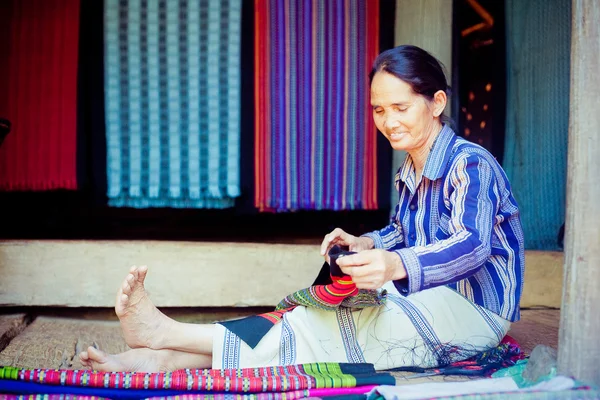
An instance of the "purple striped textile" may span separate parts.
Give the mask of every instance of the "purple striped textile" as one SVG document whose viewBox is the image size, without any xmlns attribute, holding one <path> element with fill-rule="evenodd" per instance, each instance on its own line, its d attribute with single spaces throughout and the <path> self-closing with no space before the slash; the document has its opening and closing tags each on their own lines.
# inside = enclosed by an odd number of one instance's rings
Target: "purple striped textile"
<svg viewBox="0 0 600 400">
<path fill-rule="evenodd" d="M 379 2 L 355 0 L 326 1 L 314 0 L 255 0 L 255 189 L 255 205 L 260 211 L 377 209 L 376 130 L 372 120 L 368 99 L 369 88 L 368 75 L 378 52 L 379 31 Z"/>
</svg>

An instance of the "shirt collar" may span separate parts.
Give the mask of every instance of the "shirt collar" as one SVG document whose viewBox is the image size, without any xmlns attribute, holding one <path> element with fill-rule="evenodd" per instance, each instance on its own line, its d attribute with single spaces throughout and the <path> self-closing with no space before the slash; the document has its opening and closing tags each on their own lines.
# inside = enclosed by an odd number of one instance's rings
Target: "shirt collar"
<svg viewBox="0 0 600 400">
<path fill-rule="evenodd" d="M 443 175 L 447 164 L 451 155 L 453 146 L 457 136 L 449 126 L 445 124 L 435 140 L 424 167 L 423 175 L 431 180 L 440 179 Z M 412 158 L 407 154 L 403 164 L 400 169 L 398 175 L 399 179 L 406 183 L 409 180 L 414 181 L 415 177 L 415 170 Z"/>
</svg>

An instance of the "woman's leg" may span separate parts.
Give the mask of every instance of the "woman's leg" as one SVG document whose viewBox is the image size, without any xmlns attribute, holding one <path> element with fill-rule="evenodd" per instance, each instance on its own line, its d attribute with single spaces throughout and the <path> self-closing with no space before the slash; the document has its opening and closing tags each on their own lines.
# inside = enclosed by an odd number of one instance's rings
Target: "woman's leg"
<svg viewBox="0 0 600 400">
<path fill-rule="evenodd" d="M 212 353 L 214 325 L 210 324 L 191 324 L 178 322 L 168 317 L 158 310 L 150 300 L 145 292 L 144 283 L 147 272 L 147 266 L 137 267 L 133 266 L 118 292 L 115 307 L 116 313 L 120 320 L 124 338 L 128 346 L 134 349 L 139 348 L 147 348 L 155 350 L 169 349 L 211 356 Z"/>
<path fill-rule="evenodd" d="M 211 368 L 212 357 L 208 355 L 189 353 L 172 350 L 154 350 L 146 348 L 133 349 L 116 355 L 111 355 L 89 346 L 88 350 L 80 353 L 79 358 L 82 364 L 85 367 L 98 371 L 111 372 L 115 371 L 134 372 L 166 372 L 189 368 L 194 369 Z"/>
<path fill-rule="evenodd" d="M 329 362 L 372 363 L 377 370 L 411 366 L 427 368 L 438 366 L 465 359 L 479 352 L 496 346 L 508 330 L 510 323 L 472 303 L 456 292 L 446 287 L 433 288 L 406 297 L 399 294 L 393 283 L 389 282 L 383 287 L 388 291 L 386 303 L 382 306 L 357 309 L 341 308 L 334 312 L 311 307 L 297 307 L 284 315 L 283 320 L 273 326 L 253 349 L 220 324 L 215 324 L 213 368 L 218 369 Z"/>
</svg>

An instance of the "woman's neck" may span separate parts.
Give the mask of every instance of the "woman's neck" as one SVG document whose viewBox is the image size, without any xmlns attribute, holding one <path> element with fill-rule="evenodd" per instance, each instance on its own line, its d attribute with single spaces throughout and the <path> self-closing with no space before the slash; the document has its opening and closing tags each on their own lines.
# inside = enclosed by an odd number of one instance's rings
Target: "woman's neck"
<svg viewBox="0 0 600 400">
<path fill-rule="evenodd" d="M 409 151 L 411 157 L 417 174 L 417 182 L 419 182 L 422 173 L 426 162 L 430 152 L 437 137 L 443 128 L 442 124 L 438 122 L 433 124 L 430 130 L 427 141 L 424 145 L 419 148 Z"/>
</svg>

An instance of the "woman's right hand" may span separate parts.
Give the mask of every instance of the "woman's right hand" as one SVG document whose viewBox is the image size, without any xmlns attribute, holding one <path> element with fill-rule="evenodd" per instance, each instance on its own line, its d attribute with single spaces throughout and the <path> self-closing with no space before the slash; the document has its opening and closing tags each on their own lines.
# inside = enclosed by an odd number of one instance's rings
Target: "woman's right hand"
<svg viewBox="0 0 600 400">
<path fill-rule="evenodd" d="M 337 228 L 325 236 L 321 246 L 321 255 L 326 256 L 333 245 L 348 246 L 350 251 L 358 252 L 374 248 L 374 244 L 373 240 L 367 237 L 357 237 L 347 233 L 339 228 Z"/>
</svg>

